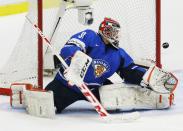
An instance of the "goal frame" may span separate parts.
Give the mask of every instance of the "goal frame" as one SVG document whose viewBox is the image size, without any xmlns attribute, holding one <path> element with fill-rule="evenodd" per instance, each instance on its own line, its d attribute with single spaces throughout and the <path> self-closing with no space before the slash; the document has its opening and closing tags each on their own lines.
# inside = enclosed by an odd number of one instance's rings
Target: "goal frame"
<svg viewBox="0 0 183 131">
<path fill-rule="evenodd" d="M 161 60 L 161 0 L 155 0 L 156 4 L 156 30 L 155 28 L 156 36 L 156 66 L 160 67 L 160 68 L 162 67 Z M 43 88 L 43 42 L 42 38 L 41 38 L 38 33 L 38 41 L 37 45 L 38 49 L 38 63 L 37 67 L 38 71 L 38 78 L 37 82 L 38 84 L 38 88 Z M 38 14 L 37 19 L 38 19 L 38 23 L 37 23 L 39 28 L 43 31 L 43 20 L 44 22 L 43 15 L 43 1 L 45 0 L 37 0 L 37 10 Z M 1 88 L 0 86 L 0 94 L 7 95 L 11 95 L 11 93 L 10 89 L 6 88 Z"/>
<path fill-rule="evenodd" d="M 156 66 L 157 66 L 161 68 L 162 67 L 161 60 L 161 0 L 156 0 Z"/>
</svg>

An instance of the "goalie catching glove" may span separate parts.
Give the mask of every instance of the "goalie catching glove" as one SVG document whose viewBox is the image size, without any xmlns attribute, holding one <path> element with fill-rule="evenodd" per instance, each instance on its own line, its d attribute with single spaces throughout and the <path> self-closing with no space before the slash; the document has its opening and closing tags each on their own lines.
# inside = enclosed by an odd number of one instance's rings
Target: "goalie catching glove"
<svg viewBox="0 0 183 131">
<path fill-rule="evenodd" d="M 143 78 L 142 83 L 141 81 L 141 86 L 143 86 L 148 87 L 148 86 L 154 91 L 159 93 L 168 94 L 172 93 L 175 89 L 177 85 L 178 81 L 176 77 L 171 73 L 165 71 L 161 69 L 156 66 L 151 66 L 144 75 Z"/>
<path fill-rule="evenodd" d="M 27 113 L 34 116 L 40 117 L 53 118 L 55 115 L 55 111 L 53 98 L 53 94 L 51 91 L 47 92 L 41 89 L 35 88 L 30 84 L 20 83 L 15 83 L 11 85 L 11 93 L 12 91 L 10 98 L 10 103 L 13 109 L 14 108 L 26 108 Z"/>
</svg>

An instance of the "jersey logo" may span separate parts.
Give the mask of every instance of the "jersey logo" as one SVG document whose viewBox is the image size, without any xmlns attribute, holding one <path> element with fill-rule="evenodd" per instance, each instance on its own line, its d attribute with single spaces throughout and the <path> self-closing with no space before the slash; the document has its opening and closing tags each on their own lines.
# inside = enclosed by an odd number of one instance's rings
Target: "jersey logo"
<svg viewBox="0 0 183 131">
<path fill-rule="evenodd" d="M 92 61 L 92 65 L 94 69 L 94 74 L 96 78 L 103 76 L 102 75 L 110 70 L 110 66 L 109 65 L 106 61 L 99 59 L 95 59 Z"/>
</svg>

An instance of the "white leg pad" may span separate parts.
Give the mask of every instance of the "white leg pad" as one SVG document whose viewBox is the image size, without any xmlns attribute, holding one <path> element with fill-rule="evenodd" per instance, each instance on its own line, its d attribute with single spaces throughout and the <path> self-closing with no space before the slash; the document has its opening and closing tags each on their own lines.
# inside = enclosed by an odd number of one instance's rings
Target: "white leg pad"
<svg viewBox="0 0 183 131">
<path fill-rule="evenodd" d="M 13 83 L 11 86 L 11 92 L 12 92 L 10 96 L 10 103 L 13 108 L 25 108 L 25 97 L 24 93 L 26 90 L 26 88 L 29 88 L 33 86 L 31 84 L 21 83 Z"/>
<path fill-rule="evenodd" d="M 169 108 L 171 104 L 170 95 L 171 94 L 160 94 L 153 91 L 149 89 L 140 87 L 140 86 L 129 84 L 122 83 L 118 84 L 114 84 L 102 86 L 99 90 L 100 95 L 101 103 L 107 110 L 113 110 L 120 109 L 124 110 L 143 109 L 160 109 Z"/>
<path fill-rule="evenodd" d="M 53 92 L 49 91 L 51 92 L 47 92 L 33 91 L 28 90 L 25 92 L 26 100 L 25 98 L 26 104 L 26 109 L 28 113 L 28 114 L 39 117 L 53 118 L 55 116 L 55 112 L 53 96 Z"/>
</svg>

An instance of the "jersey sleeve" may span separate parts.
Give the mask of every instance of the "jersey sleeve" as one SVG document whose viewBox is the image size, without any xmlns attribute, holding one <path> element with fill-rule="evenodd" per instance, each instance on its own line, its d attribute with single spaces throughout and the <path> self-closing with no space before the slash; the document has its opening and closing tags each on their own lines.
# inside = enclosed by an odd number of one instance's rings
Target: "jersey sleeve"
<svg viewBox="0 0 183 131">
<path fill-rule="evenodd" d="M 64 58 L 64 59 L 69 66 L 70 64 L 70 62 L 72 57 L 75 53 L 75 52 L 79 50 L 85 53 L 92 42 L 92 41 L 94 38 L 95 32 L 91 30 L 85 30 L 83 31 L 78 33 L 72 36 L 67 42 L 61 50 L 60 53 L 61 57 Z"/>
<path fill-rule="evenodd" d="M 140 85 L 140 83 L 142 80 L 142 78 L 146 71 L 146 69 L 135 64 L 132 58 L 131 58 L 122 48 L 120 52 L 121 58 L 121 64 L 119 69 L 119 73 L 120 77 L 124 79 L 125 81 L 125 82 L 133 84 L 137 84 Z"/>
</svg>

